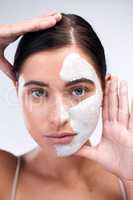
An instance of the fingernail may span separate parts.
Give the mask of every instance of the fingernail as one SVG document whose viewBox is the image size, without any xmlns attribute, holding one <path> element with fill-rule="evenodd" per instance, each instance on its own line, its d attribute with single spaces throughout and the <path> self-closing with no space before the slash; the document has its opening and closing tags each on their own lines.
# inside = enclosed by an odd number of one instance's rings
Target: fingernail
<svg viewBox="0 0 133 200">
<path fill-rule="evenodd" d="M 58 13 L 54 16 L 56 20 L 60 20 L 62 17 L 63 16 L 59 13 Z"/>
</svg>

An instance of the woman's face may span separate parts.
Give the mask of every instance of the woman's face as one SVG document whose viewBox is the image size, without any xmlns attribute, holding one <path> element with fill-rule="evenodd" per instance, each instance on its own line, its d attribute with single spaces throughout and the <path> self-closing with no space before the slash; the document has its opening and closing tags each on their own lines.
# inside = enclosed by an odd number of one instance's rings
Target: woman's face
<svg viewBox="0 0 133 200">
<path fill-rule="evenodd" d="M 42 148 L 59 156 L 67 156 L 72 154 L 79 150 L 82 145 L 88 141 L 96 126 L 98 120 L 99 112 L 102 100 L 102 91 L 100 81 L 96 73 L 91 60 L 80 49 L 72 47 L 67 47 L 45 52 L 45 51 L 35 53 L 28 57 L 22 66 L 18 83 L 18 87 L 17 91 L 23 114 L 26 126 L 30 134 L 39 145 Z M 66 134 L 73 134 L 73 136 L 66 136 Z M 65 133 L 65 136 L 60 135 Z"/>
</svg>

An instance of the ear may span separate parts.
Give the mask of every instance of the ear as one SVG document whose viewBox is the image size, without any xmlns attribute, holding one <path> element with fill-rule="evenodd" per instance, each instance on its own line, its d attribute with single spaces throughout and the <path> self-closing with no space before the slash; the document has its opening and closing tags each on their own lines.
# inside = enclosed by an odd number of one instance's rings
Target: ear
<svg viewBox="0 0 133 200">
<path fill-rule="evenodd" d="M 110 81 L 112 76 L 110 75 L 112 74 L 107 73 L 105 77 L 105 88 L 108 81 L 109 82 Z M 104 97 L 101 104 L 101 107 L 103 107 L 103 102 L 104 104 L 103 100 L 104 102 Z M 105 90 L 104 90 L 103 94 L 104 94 Z M 105 95 L 103 95 L 103 96 L 104 96 Z"/>
<path fill-rule="evenodd" d="M 111 74 L 108 73 L 107 75 L 106 73 L 105 80 L 107 83 L 110 79 L 111 81 Z"/>
</svg>

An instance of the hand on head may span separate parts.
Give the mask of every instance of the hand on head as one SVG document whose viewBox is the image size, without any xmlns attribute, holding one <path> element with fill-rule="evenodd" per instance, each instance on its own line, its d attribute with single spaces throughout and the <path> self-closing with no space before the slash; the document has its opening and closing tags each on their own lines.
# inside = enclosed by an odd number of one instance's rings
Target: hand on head
<svg viewBox="0 0 133 200">
<path fill-rule="evenodd" d="M 2 70 L 13 82 L 15 86 L 16 84 L 16 79 L 15 75 L 12 71 L 12 67 L 13 67 L 5 57 L 4 54 L 4 52 L 8 45 L 15 41 L 22 35 L 28 32 L 32 32 L 50 28 L 51 27 L 53 27 L 57 22 L 61 20 L 62 17 L 60 13 L 51 11 L 44 15 L 39 16 L 32 18 L 32 19 L 21 22 L 14 24 L 8 24 L 0 25 L 0 70 Z"/>
</svg>

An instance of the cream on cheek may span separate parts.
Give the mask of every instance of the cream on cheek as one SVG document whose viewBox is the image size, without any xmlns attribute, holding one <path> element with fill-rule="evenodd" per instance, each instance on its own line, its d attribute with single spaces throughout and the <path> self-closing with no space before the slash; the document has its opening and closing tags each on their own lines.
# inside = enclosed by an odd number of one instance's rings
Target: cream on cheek
<svg viewBox="0 0 133 200">
<path fill-rule="evenodd" d="M 59 144 L 55 145 L 56 151 L 58 156 L 68 156 L 73 154 L 81 148 L 81 146 L 87 142 L 89 138 L 92 134 L 96 127 L 99 118 L 100 108 L 102 100 L 102 90 L 101 86 L 100 81 L 94 69 L 84 58 L 80 57 L 80 55 L 76 53 L 70 53 L 65 59 L 61 70 L 60 73 L 61 78 L 65 81 L 70 81 L 82 78 L 85 78 L 90 80 L 94 82 L 96 87 L 96 91 L 94 95 L 85 99 L 75 106 L 74 107 L 70 107 L 67 111 L 68 112 L 71 126 L 73 129 L 77 134 L 73 139 L 71 143 L 62 145 L 63 144 Z"/>
</svg>

